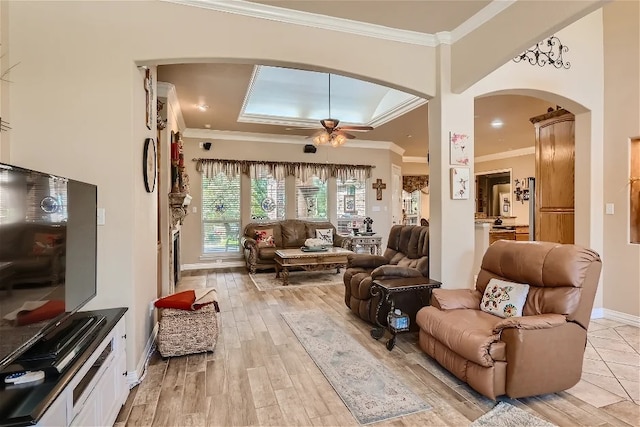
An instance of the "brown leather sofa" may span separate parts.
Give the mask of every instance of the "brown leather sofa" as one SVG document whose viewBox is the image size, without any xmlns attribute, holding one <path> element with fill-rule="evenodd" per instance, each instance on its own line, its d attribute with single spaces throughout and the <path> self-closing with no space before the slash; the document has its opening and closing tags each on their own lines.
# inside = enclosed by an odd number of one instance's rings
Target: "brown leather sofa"
<svg viewBox="0 0 640 427">
<path fill-rule="evenodd" d="M 580 379 L 590 317 L 601 269 L 601 260 L 596 252 L 576 246 L 545 242 L 506 241 L 502 240 L 492 244 L 485 253 L 475 289 L 437 289 L 433 291 L 431 305 L 420 310 L 417 315 L 420 348 L 451 372 L 480 393 L 492 399 L 505 394 L 512 398 L 524 397 L 566 390 L 576 384 Z M 502 318 L 479 309 L 485 289 L 492 278 L 530 285 L 521 317 Z"/>
<path fill-rule="evenodd" d="M 375 323 L 376 313 L 380 299 L 380 295 L 372 296 L 370 290 L 373 280 L 382 280 L 395 286 L 400 286 L 408 284 L 424 283 L 424 279 L 429 277 L 429 227 L 394 225 L 390 231 L 384 255 L 356 254 L 349 255 L 347 267 L 343 276 L 343 281 L 345 285 L 345 303 L 356 315 L 370 323 Z M 409 315 L 414 325 L 416 311 L 424 305 L 411 295 L 399 295 L 395 301 L 396 305 Z M 386 325 L 386 315 L 389 310 L 389 304 L 383 304 L 378 313 L 379 323 Z"/>
<path fill-rule="evenodd" d="M 291 219 L 287 220 L 266 222 L 256 222 L 247 224 L 244 228 L 241 243 L 244 253 L 247 270 L 254 274 L 257 270 L 273 269 L 275 266 L 274 258 L 276 250 L 290 248 L 299 248 L 304 246 L 305 240 L 309 238 L 316 238 L 316 229 L 333 229 L 333 247 L 342 247 L 345 242 L 345 238 L 337 234 L 335 230 L 335 226 L 329 222 L 321 222 Z M 255 238 L 257 230 L 273 230 L 273 238 L 275 245 L 267 247 L 259 245 Z"/>
</svg>

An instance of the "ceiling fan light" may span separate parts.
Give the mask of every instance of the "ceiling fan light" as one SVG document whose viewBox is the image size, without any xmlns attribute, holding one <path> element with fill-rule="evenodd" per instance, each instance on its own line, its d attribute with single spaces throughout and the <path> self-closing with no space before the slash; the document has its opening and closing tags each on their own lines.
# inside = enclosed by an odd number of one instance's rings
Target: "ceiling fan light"
<svg viewBox="0 0 640 427">
<path fill-rule="evenodd" d="M 320 144 L 325 144 L 329 142 L 329 135 L 327 133 L 323 133 L 319 136 L 320 140 Z"/>
<path fill-rule="evenodd" d="M 333 138 L 333 140 L 337 145 L 341 145 L 345 143 L 347 138 L 343 135 L 338 135 Z M 335 144 L 334 146 L 336 146 Z"/>
</svg>

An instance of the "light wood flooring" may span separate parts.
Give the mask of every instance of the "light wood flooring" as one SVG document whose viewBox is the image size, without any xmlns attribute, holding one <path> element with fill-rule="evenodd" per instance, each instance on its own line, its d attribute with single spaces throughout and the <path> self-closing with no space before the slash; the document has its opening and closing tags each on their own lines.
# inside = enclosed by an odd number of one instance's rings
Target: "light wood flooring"
<svg viewBox="0 0 640 427">
<path fill-rule="evenodd" d="M 441 368 L 417 347 L 417 334 L 399 334 L 397 346 L 390 353 L 385 347 L 384 340 L 376 341 L 369 336 L 370 326 L 352 314 L 344 304 L 343 285 L 335 285 L 261 292 L 256 289 L 247 273 L 239 268 L 196 273 L 182 278 L 179 288 L 215 287 L 218 291 L 221 312 L 219 318 L 221 329 L 215 352 L 172 358 L 163 360 L 157 353 L 153 355 L 143 381 L 132 390 L 116 421 L 116 426 L 267 426 L 347 426 L 359 425 L 281 317 L 280 312 L 313 309 L 323 310 L 343 326 L 345 331 L 378 358 L 431 406 L 432 410 L 374 424 L 388 426 L 466 426 L 492 408 L 496 403 L 480 395 Z M 559 426 L 640 426 L 640 408 L 630 397 L 600 402 L 592 390 L 578 390 L 578 393 L 563 392 L 518 400 L 502 399 Z M 592 322 L 597 330 L 622 325 L 615 325 Z M 640 368 L 635 366 L 636 382 Z M 578 398 L 579 392 L 583 392 L 584 399 Z"/>
</svg>

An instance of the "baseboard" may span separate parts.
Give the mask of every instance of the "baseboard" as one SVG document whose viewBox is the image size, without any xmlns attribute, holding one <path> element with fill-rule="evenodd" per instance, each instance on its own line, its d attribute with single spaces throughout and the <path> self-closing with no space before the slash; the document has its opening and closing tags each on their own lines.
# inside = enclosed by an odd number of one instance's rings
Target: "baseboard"
<svg viewBox="0 0 640 427">
<path fill-rule="evenodd" d="M 637 327 L 640 327 L 640 317 L 604 308 L 603 310 L 604 318 Z"/>
<path fill-rule="evenodd" d="M 593 310 L 592 308 L 591 319 L 599 319 L 604 318 L 604 309 L 602 308 L 594 308 Z"/>
<path fill-rule="evenodd" d="M 140 383 L 144 377 L 145 372 L 148 361 L 154 348 L 159 326 L 157 322 L 156 322 L 153 329 L 151 334 L 146 344 L 145 349 L 143 353 L 141 358 L 138 363 L 135 371 L 127 373 L 127 380 L 130 389 Z"/>
<path fill-rule="evenodd" d="M 197 270 L 206 269 L 216 269 L 236 267 L 243 267 L 246 265 L 244 260 L 231 260 L 227 261 L 217 260 L 214 262 L 201 263 L 187 264 L 181 264 L 181 271 Z"/>
</svg>

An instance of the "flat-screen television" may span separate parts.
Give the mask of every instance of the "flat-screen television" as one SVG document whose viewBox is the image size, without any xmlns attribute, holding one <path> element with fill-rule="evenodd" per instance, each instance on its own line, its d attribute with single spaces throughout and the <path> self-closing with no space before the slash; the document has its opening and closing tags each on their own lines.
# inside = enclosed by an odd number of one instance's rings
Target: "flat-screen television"
<svg viewBox="0 0 640 427">
<path fill-rule="evenodd" d="M 74 313 L 96 295 L 97 186 L 58 176 L 0 163 L 0 372 L 36 343 L 66 321 Z"/>
</svg>

